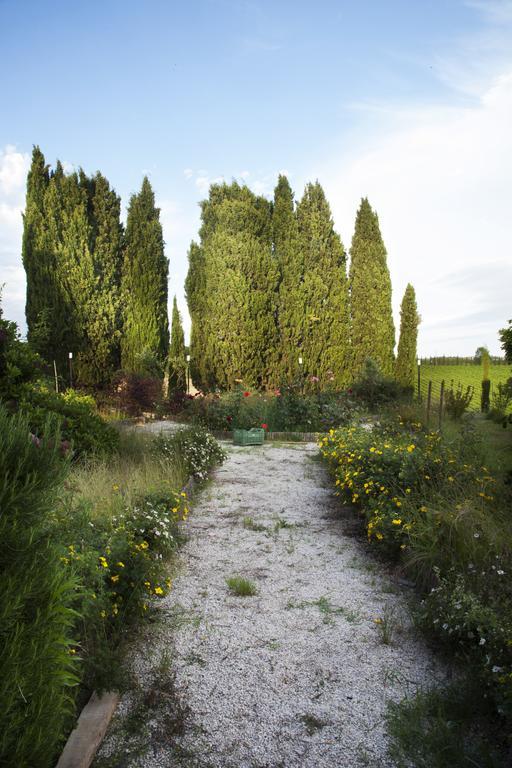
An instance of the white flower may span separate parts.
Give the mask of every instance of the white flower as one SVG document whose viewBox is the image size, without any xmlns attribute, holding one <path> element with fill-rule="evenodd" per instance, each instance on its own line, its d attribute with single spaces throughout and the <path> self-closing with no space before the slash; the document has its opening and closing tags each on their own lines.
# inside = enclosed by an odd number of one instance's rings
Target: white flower
<svg viewBox="0 0 512 768">
<path fill-rule="evenodd" d="M 486 639 L 482 637 L 481 636 L 479 643 L 480 646 L 482 646 L 486 643 Z"/>
</svg>

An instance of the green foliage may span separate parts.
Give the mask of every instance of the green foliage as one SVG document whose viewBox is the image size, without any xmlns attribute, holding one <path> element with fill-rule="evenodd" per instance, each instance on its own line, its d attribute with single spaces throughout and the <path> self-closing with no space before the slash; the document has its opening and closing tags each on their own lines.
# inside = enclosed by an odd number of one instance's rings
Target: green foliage
<svg viewBox="0 0 512 768">
<path fill-rule="evenodd" d="M 3 319 L 1 305 L 0 303 L 0 400 L 6 401 L 13 400 L 18 400 L 26 384 L 35 380 L 41 375 L 42 361 L 38 354 L 34 352 L 30 345 L 25 342 L 21 341 L 19 331 L 15 323 Z"/>
<path fill-rule="evenodd" d="M 216 431 L 257 428 L 265 424 L 268 431 L 288 431 L 309 432 L 320 431 L 346 424 L 352 417 L 356 409 L 355 404 L 348 393 L 336 393 L 322 392 L 304 395 L 300 385 L 292 384 L 270 393 L 247 392 L 247 397 L 241 388 L 227 393 L 195 397 L 185 402 L 184 417 Z"/>
<path fill-rule="evenodd" d="M 451 438 L 425 431 L 419 422 L 406 423 L 391 421 L 371 428 L 354 427 L 334 432 L 320 441 L 321 450 L 333 473 L 339 494 L 360 508 L 365 520 L 369 540 L 390 557 L 400 558 L 424 594 L 420 617 L 424 627 L 463 660 L 469 662 L 468 671 L 480 680 L 481 689 L 508 723 L 512 722 L 512 621 L 510 580 L 506 577 L 512 567 L 512 529 L 509 515 L 510 493 L 482 462 L 481 447 L 473 432 L 471 423 L 464 424 Z"/>
<path fill-rule="evenodd" d="M 161 224 L 159 218 L 159 209 L 155 207 L 155 198 L 149 180 L 145 177 L 139 194 L 133 195 L 129 203 L 125 240 L 125 250 L 122 277 L 123 331 L 121 342 L 121 367 L 128 372 L 141 372 L 137 355 L 146 350 L 153 355 L 163 364 L 168 354 L 169 338 L 167 308 L 168 276 L 168 261 L 164 253 L 164 244 Z"/>
<path fill-rule="evenodd" d="M 351 390 L 354 397 L 361 400 L 369 409 L 374 409 L 381 405 L 395 401 L 410 394 L 410 388 L 404 388 L 393 379 L 385 377 L 381 372 L 376 362 L 372 358 L 367 358 L 364 363 L 360 376 L 352 385 Z"/>
<path fill-rule="evenodd" d="M 181 392 L 185 391 L 187 386 L 186 375 L 186 371 L 187 363 L 186 359 L 184 334 L 180 316 L 177 305 L 176 298 L 174 296 L 173 305 L 171 335 L 168 363 L 169 371 L 169 390 Z"/>
<path fill-rule="evenodd" d="M 506 425 L 507 418 L 510 414 L 512 403 L 512 377 L 506 382 L 497 384 L 494 390 L 491 402 L 491 408 L 488 416 L 495 421 L 504 423 Z"/>
<path fill-rule="evenodd" d="M 152 445 L 153 455 L 168 458 L 174 457 L 182 463 L 188 475 L 199 480 L 204 480 L 210 471 L 225 460 L 226 454 L 210 432 L 200 425 L 196 425 L 179 430 L 173 435 L 162 433 L 155 439 Z"/>
<path fill-rule="evenodd" d="M 391 376 L 393 372 L 395 333 L 391 303 L 391 284 L 387 262 L 387 255 L 380 231 L 377 214 L 371 209 L 368 199 L 364 198 L 357 213 L 355 229 L 351 247 L 350 280 L 350 307 L 352 327 L 353 378 L 359 376 L 366 358 L 371 357 L 376 361 L 385 376 Z"/>
<path fill-rule="evenodd" d="M 230 592 L 235 595 L 241 597 L 255 596 L 258 592 L 256 585 L 249 580 L 239 576 L 233 576 L 226 579 L 226 583 Z"/>
<path fill-rule="evenodd" d="M 105 385 L 119 363 L 120 309 L 120 274 L 122 227 L 120 223 L 120 200 L 101 173 L 90 179 L 81 171 L 66 175 L 59 161 L 51 175 L 39 148 L 35 147 L 28 179 L 23 241 L 23 261 L 27 277 L 27 298 L 26 311 L 29 343 L 50 363 L 55 360 L 61 375 L 67 374 L 67 354 L 74 352 L 76 365 L 75 375 L 82 384 L 94 386 Z"/>
<path fill-rule="evenodd" d="M 274 193 L 272 216 L 272 235 L 274 254 L 279 270 L 279 286 L 277 311 L 279 344 L 277 365 L 274 373 L 276 380 L 291 383 L 299 374 L 298 356 L 301 343 L 301 328 L 303 324 L 303 309 L 300 298 L 300 287 L 304 272 L 303 255 L 299 247 L 297 218 L 292 190 L 286 176 L 280 175 Z"/>
<path fill-rule="evenodd" d="M 389 705 L 387 717 L 387 731 L 391 738 L 390 756 L 398 768 L 409 768 L 412 764 L 418 768 L 468 768 L 473 765 L 482 768 L 505 768 L 505 758 L 499 755 L 499 722 L 493 721 L 495 714 L 486 699 L 482 698 L 478 680 L 470 681 L 458 681 L 444 688 L 420 692 L 415 696 Z M 486 725 L 493 737 L 491 742 L 487 741 L 480 732 L 482 724 Z"/>
<path fill-rule="evenodd" d="M 417 355 L 417 345 L 418 327 L 420 319 L 418 315 L 415 292 L 412 285 L 408 284 L 405 291 L 401 306 L 400 334 L 399 338 L 397 356 L 395 363 L 395 377 L 398 383 L 404 387 L 414 387 L 416 375 Z"/>
<path fill-rule="evenodd" d="M 316 377 L 322 381 L 331 375 L 334 386 L 338 388 L 350 382 L 350 349 L 349 345 L 350 331 L 348 300 L 348 284 L 346 272 L 346 256 L 340 237 L 335 231 L 330 209 L 322 187 L 317 183 L 307 185 L 303 197 L 297 206 L 298 244 L 303 272 L 297 289 L 298 311 L 302 312 L 297 318 L 300 333 L 298 354 L 303 356 L 303 371 L 308 389 L 308 377 Z"/>
<path fill-rule="evenodd" d="M 5 765 L 49 767 L 55 764 L 56 751 L 73 710 L 74 699 L 73 688 L 77 683 L 78 664 L 74 655 L 72 627 L 76 619 L 74 611 L 76 580 L 66 572 L 58 556 L 58 550 L 49 533 L 49 515 L 55 502 L 56 492 L 66 473 L 66 464 L 60 453 L 60 435 L 54 419 L 45 422 L 45 439 L 38 444 L 30 439 L 28 422 L 23 415 L 10 416 L 0 407 L 0 509 L 0 537 L 2 542 L 0 562 L 0 662 L 2 673 L 0 680 L 0 762 Z"/>
<path fill-rule="evenodd" d="M 277 269 L 271 250 L 271 209 L 267 199 L 255 195 L 246 187 L 234 182 L 230 185 L 212 185 L 208 200 L 202 203 L 201 245 L 199 250 L 191 247 L 191 269 L 196 270 L 187 277 L 187 292 L 193 297 L 192 316 L 192 354 L 195 374 L 198 365 L 197 322 L 201 324 L 200 337 L 204 343 L 200 365 L 203 372 L 201 386 L 228 388 L 233 386 L 236 379 L 242 378 L 253 384 L 267 385 L 277 344 L 275 320 Z"/>
<path fill-rule="evenodd" d="M 207 389 L 209 374 L 206 364 L 206 347 L 207 343 L 206 320 L 205 266 L 203 249 L 197 244 L 192 241 L 189 252 L 189 267 L 185 282 L 185 290 L 191 322 L 190 349 L 191 360 L 190 365 L 190 373 L 192 381 L 202 388 Z"/>
<path fill-rule="evenodd" d="M 453 419 L 460 419 L 467 410 L 472 400 L 474 392 L 473 388 L 469 386 L 464 390 L 460 382 L 455 389 L 452 381 L 452 385 L 446 394 L 446 411 Z"/>
<path fill-rule="evenodd" d="M 501 329 L 499 332 L 499 335 L 503 351 L 504 351 L 507 362 L 512 364 L 512 320 L 510 320 L 508 328 Z"/>
<path fill-rule="evenodd" d="M 57 415 L 62 421 L 62 438 L 71 444 L 75 456 L 81 456 L 89 454 L 109 454 L 116 450 L 118 443 L 118 433 L 101 418 L 97 412 L 96 405 L 93 398 L 70 389 L 63 394 L 57 394 L 45 388 L 26 387 L 23 392 L 19 402 L 20 410 L 25 414 L 32 432 L 40 437 L 44 435 L 48 414 Z"/>
</svg>

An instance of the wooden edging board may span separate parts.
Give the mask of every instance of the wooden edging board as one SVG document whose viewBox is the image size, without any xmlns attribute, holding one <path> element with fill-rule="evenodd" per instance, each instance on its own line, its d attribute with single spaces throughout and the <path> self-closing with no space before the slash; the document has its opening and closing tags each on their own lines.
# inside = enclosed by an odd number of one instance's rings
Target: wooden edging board
<svg viewBox="0 0 512 768">
<path fill-rule="evenodd" d="M 57 764 L 56 768 L 89 768 L 102 741 L 110 721 L 119 701 L 119 694 L 115 692 L 108 692 L 99 697 L 94 691 L 89 701 L 80 714 L 75 728 L 70 735 Z"/>
</svg>

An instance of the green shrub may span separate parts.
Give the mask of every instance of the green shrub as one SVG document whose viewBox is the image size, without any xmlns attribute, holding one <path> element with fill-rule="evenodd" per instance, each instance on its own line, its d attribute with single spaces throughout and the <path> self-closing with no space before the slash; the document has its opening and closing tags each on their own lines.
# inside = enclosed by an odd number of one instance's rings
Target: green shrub
<svg viewBox="0 0 512 768">
<path fill-rule="evenodd" d="M 384 377 L 380 371 L 377 364 L 371 359 L 367 357 L 359 379 L 352 384 L 351 391 L 354 397 L 362 401 L 365 405 L 371 409 L 375 409 L 376 407 L 402 399 L 410 399 L 412 396 L 412 388 L 405 388 L 392 379 Z"/>
<path fill-rule="evenodd" d="M 472 400 L 474 392 L 473 387 L 469 386 L 464 390 L 460 382 L 455 390 L 452 381 L 452 385 L 446 394 L 446 411 L 453 419 L 460 419 L 468 408 Z"/>
<path fill-rule="evenodd" d="M 333 431 L 320 441 L 321 450 L 334 476 L 338 494 L 358 507 L 365 519 L 368 538 L 383 554 L 400 560 L 425 596 L 421 610 L 422 625 L 469 664 L 470 674 L 479 679 L 482 690 L 510 725 L 512 721 L 512 589 L 508 575 L 512 570 L 512 525 L 509 514 L 510 492 L 492 475 L 482 461 L 482 448 L 469 421 L 452 437 L 426 431 L 419 422 L 404 423 L 398 419 L 378 424 Z"/>
<path fill-rule="evenodd" d="M 66 493 L 54 518 L 55 536 L 61 541 L 61 560 L 80 583 L 79 614 L 75 629 L 80 645 L 84 668 L 81 682 L 90 689 L 101 690 L 123 686 L 119 675 L 119 641 L 128 626 L 142 617 L 149 610 L 151 598 L 163 597 L 168 593 L 171 583 L 167 573 L 168 559 L 181 542 L 179 522 L 186 519 L 188 514 L 188 503 L 185 493 L 163 489 L 125 499 L 120 487 L 115 484 L 112 488 L 114 498 L 110 500 L 110 514 L 94 515 L 89 500 Z"/>
<path fill-rule="evenodd" d="M 174 435 L 170 435 L 162 433 L 156 437 L 152 444 L 151 449 L 155 456 L 182 462 L 187 474 L 201 480 L 205 479 L 211 469 L 225 460 L 226 454 L 210 432 L 200 425 L 197 425 L 178 430 Z"/>
<path fill-rule="evenodd" d="M 71 630 L 77 618 L 74 611 L 76 580 L 63 569 L 58 550 L 50 534 L 49 515 L 66 472 L 66 460 L 62 458 L 60 450 L 61 439 L 55 419 L 47 419 L 44 425 L 44 439 L 39 442 L 31 439 L 28 420 L 22 415 L 9 416 L 0 407 L 0 539 L 2 543 L 0 554 L 0 765 L 44 767 L 54 765 L 56 752 L 74 706 L 73 688 L 77 682 L 77 665 Z"/>
<path fill-rule="evenodd" d="M 19 403 L 20 410 L 26 415 L 32 432 L 39 436 L 43 436 L 46 421 L 48 414 L 54 414 L 61 417 L 62 423 L 61 429 L 62 439 L 71 443 L 76 456 L 96 453 L 101 454 L 110 454 L 117 448 L 119 440 L 118 433 L 98 415 L 94 399 L 90 396 L 82 394 L 73 390 L 68 390 L 62 394 L 57 394 L 47 389 L 31 387 L 25 389 Z"/>
<path fill-rule="evenodd" d="M 489 413 L 489 417 L 493 420 L 497 422 L 506 424 L 510 408 L 512 404 L 512 378 L 503 383 L 503 382 L 498 383 L 494 391 L 491 403 L 491 407 Z"/>
</svg>

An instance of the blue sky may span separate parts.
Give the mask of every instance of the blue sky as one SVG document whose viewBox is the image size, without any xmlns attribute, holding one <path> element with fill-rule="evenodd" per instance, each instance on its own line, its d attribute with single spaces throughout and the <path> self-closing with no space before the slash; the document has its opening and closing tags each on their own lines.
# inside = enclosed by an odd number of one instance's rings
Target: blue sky
<svg viewBox="0 0 512 768">
<path fill-rule="evenodd" d="M 497 331 L 512 314 L 506 284 L 512 282 L 510 190 L 512 167 L 512 2 L 504 1 L 422 0 L 363 0 L 359 2 L 264 0 L 196 0 L 189 3 L 158 0 L 110 0 L 82 2 L 0 0 L 0 282 L 4 282 L 4 314 L 23 323 L 24 284 L 20 256 L 23 186 L 32 145 L 38 143 L 51 164 L 59 157 L 67 166 L 102 171 L 122 196 L 124 208 L 146 172 L 155 187 L 171 264 L 170 295 L 175 294 L 186 317 L 183 289 L 188 243 L 198 230 L 198 204 L 213 179 L 243 178 L 255 191 L 270 195 L 279 171 L 287 171 L 298 198 L 306 181 L 318 178 L 325 187 L 344 246 L 349 247 L 358 199 L 367 193 L 380 218 L 393 280 L 395 311 L 408 279 L 416 285 L 423 322 L 420 338 L 421 354 L 470 353 L 483 342 L 498 352 Z"/>
</svg>

